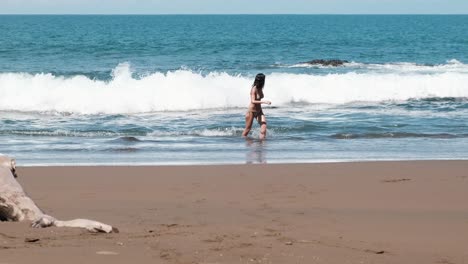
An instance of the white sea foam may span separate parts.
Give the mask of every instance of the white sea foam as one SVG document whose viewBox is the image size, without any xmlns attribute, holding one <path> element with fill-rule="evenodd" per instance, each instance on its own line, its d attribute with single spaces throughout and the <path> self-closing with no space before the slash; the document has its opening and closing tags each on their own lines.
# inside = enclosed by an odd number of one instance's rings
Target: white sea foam
<svg viewBox="0 0 468 264">
<path fill-rule="evenodd" d="M 230 127 L 232 128 L 228 128 L 220 129 L 222 128 L 210 129 L 204 129 L 184 131 L 155 131 L 148 134 L 148 136 L 155 137 L 164 137 L 191 136 L 214 137 L 236 136 L 241 134 L 243 130 L 243 127 Z"/>
<path fill-rule="evenodd" d="M 455 59 L 450 59 L 445 64 L 431 65 L 423 65 L 414 63 L 404 62 L 397 63 L 379 64 L 367 64 L 352 62 L 345 65 L 351 67 L 363 68 L 369 70 L 373 70 L 378 72 L 397 73 L 439 73 L 443 72 L 462 73 L 468 73 L 468 65 L 461 62 Z"/>
<path fill-rule="evenodd" d="M 462 73 L 468 73 L 468 64 L 465 64 L 455 59 L 451 59 L 444 64 L 430 65 L 426 65 L 408 62 L 400 62 L 380 64 L 370 63 L 361 63 L 352 61 L 352 62 L 345 63 L 341 66 L 337 68 L 344 67 L 351 70 L 354 69 L 361 69 L 366 70 L 371 72 L 384 73 L 441 73 L 445 72 Z M 299 64 L 289 65 L 280 65 L 280 67 L 289 68 L 309 68 L 332 69 L 336 69 L 336 66 L 326 66 L 318 64 L 300 63 Z"/>
<path fill-rule="evenodd" d="M 182 70 L 165 73 L 158 72 L 136 79 L 132 77 L 132 73 L 128 64 L 122 64 L 114 69 L 112 81 L 93 80 L 84 76 L 64 77 L 48 74 L 6 73 L 0 74 L 0 111 L 31 111 L 48 112 L 52 111 L 86 114 L 109 113 L 138 113 L 160 111 L 184 111 L 198 109 L 244 107 L 248 105 L 252 77 L 230 75 L 226 73 L 214 73 L 203 75 L 186 70 Z M 352 73 L 320 75 L 277 73 L 268 75 L 265 91 L 266 99 L 271 100 L 275 106 L 279 106 L 294 102 L 339 104 L 360 101 L 378 102 L 388 100 L 405 100 L 413 98 L 452 97 L 468 97 L 468 74 L 448 71 L 435 74 L 412 73 L 408 74 L 384 73 Z"/>
</svg>

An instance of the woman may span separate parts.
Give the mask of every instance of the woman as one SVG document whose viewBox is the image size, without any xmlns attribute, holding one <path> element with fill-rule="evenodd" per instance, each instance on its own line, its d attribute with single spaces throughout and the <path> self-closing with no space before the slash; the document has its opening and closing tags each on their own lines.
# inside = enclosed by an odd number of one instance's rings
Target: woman
<svg viewBox="0 0 468 264">
<path fill-rule="evenodd" d="M 266 104 L 270 105 L 272 103 L 269 101 L 264 101 L 260 100 L 264 97 L 263 89 L 265 82 L 265 75 L 261 73 L 256 75 L 255 80 L 251 89 L 250 96 L 250 103 L 248 111 L 245 116 L 246 126 L 243 132 L 242 136 L 247 137 L 252 127 L 253 120 L 256 118 L 261 127 L 260 132 L 260 138 L 261 140 L 265 139 L 267 127 L 266 118 L 262 110 L 261 104 Z"/>
</svg>

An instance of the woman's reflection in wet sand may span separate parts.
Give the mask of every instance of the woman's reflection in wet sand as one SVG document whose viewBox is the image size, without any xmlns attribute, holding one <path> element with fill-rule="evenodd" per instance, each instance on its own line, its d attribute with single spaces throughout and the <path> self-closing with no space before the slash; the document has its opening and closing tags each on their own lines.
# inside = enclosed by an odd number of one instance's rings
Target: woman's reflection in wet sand
<svg viewBox="0 0 468 264">
<path fill-rule="evenodd" d="M 265 164 L 267 163 L 266 156 L 266 141 L 264 140 L 258 140 L 250 138 L 246 138 L 246 147 L 248 151 L 247 150 L 246 157 L 246 164 L 254 164 L 256 163 Z"/>
</svg>

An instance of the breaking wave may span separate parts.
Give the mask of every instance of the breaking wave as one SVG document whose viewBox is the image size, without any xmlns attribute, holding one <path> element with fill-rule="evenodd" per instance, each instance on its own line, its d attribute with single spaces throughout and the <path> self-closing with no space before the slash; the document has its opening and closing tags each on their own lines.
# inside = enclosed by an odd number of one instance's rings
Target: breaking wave
<svg viewBox="0 0 468 264">
<path fill-rule="evenodd" d="M 352 61 L 343 63 L 343 65 L 335 66 L 329 66 L 317 64 L 304 63 L 300 63 L 291 65 L 276 65 L 283 68 L 307 68 L 330 69 L 343 67 L 349 69 L 347 70 L 360 69 L 365 70 L 370 72 L 387 73 L 398 73 L 402 74 L 413 73 L 445 73 L 449 72 L 456 73 L 468 73 L 468 64 L 465 64 L 455 59 L 451 59 L 444 64 L 421 64 L 409 62 L 381 63 L 383 64 L 375 63 L 364 63 L 356 62 Z"/>
<path fill-rule="evenodd" d="M 56 76 L 52 74 L 0 73 L 0 111 L 57 112 L 84 114 L 126 114 L 165 111 L 185 111 L 201 109 L 247 107 L 249 99 L 249 91 L 252 81 L 252 76 L 231 75 L 215 72 L 205 75 L 186 70 L 180 70 L 164 73 L 158 72 L 137 78 L 133 77 L 129 64 L 123 63 L 114 68 L 111 81 L 96 80 L 80 75 L 70 77 Z M 266 99 L 271 100 L 274 106 L 281 106 L 293 102 L 339 104 L 354 102 L 378 102 L 383 101 L 434 98 L 461 98 L 468 97 L 468 74 L 459 72 L 442 71 L 435 74 L 412 73 L 408 74 L 384 73 L 347 73 L 322 75 L 275 73 L 268 75 L 265 91 Z"/>
</svg>

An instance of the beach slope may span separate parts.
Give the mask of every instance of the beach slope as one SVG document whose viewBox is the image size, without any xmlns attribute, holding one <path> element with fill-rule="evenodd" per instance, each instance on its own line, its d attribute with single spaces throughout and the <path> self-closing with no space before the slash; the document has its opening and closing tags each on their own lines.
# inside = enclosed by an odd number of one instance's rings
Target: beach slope
<svg viewBox="0 0 468 264">
<path fill-rule="evenodd" d="M 61 219 L 88 218 L 111 224 L 121 229 L 119 234 L 94 234 L 78 229 L 60 228 L 32 229 L 25 223 L 0 223 L 0 263 L 255 263 L 468 263 L 468 161 L 409 161 L 405 162 L 377 162 L 271 165 L 178 166 L 136 167 L 25 167 L 18 170 L 19 180 L 27 192 L 44 211 Z"/>
</svg>

